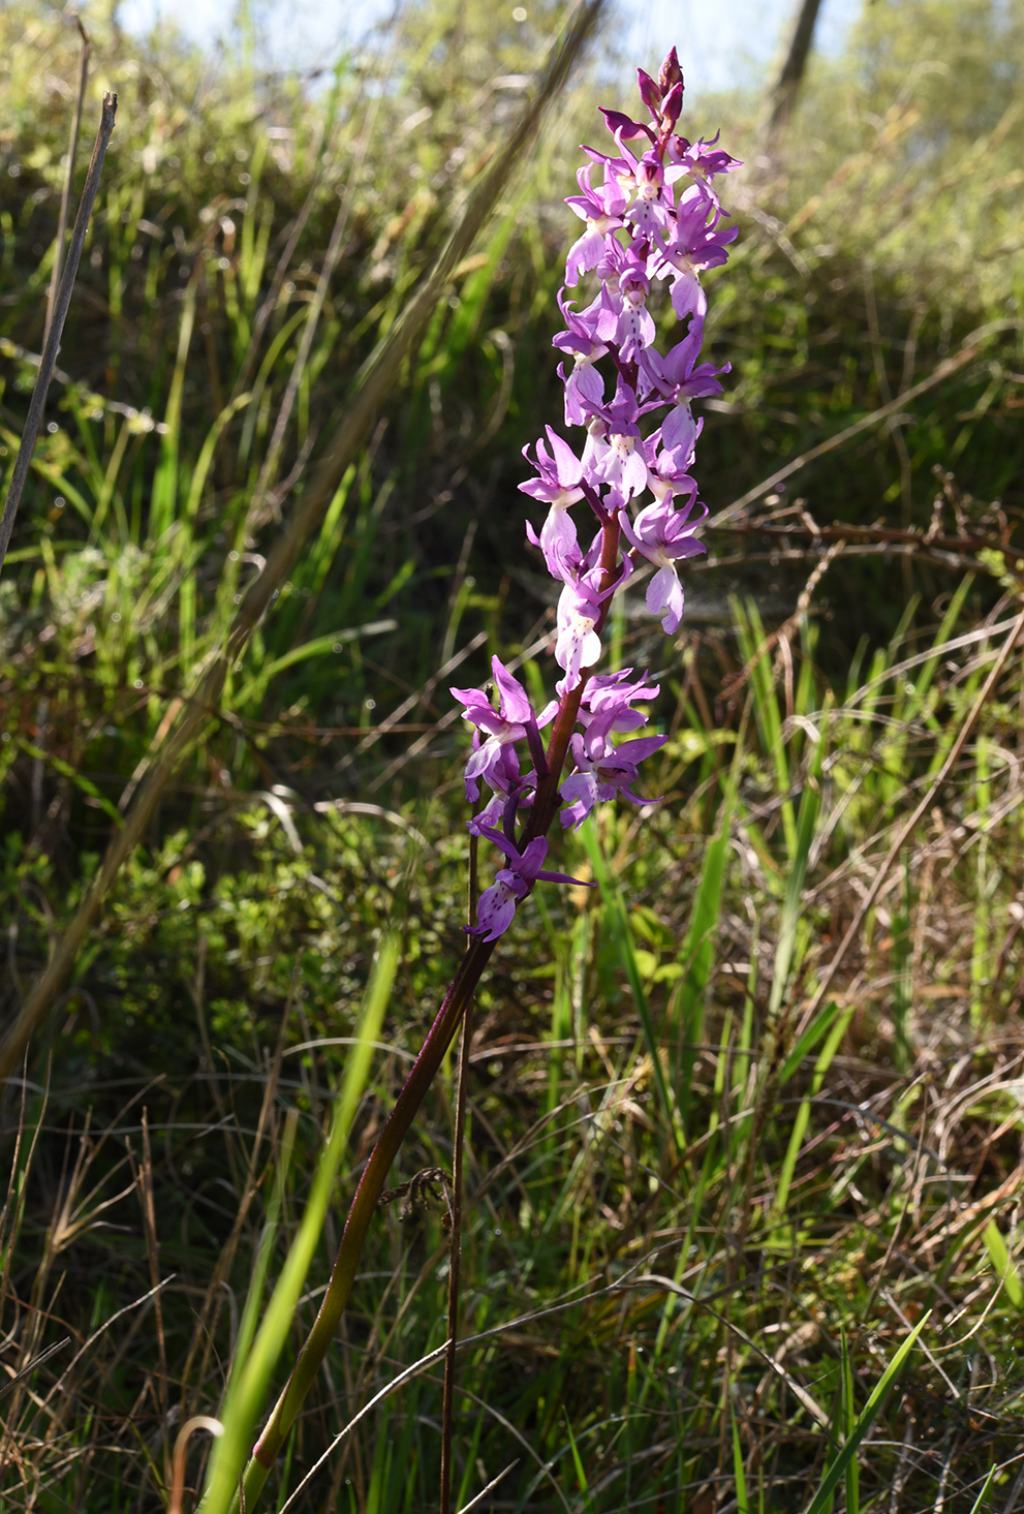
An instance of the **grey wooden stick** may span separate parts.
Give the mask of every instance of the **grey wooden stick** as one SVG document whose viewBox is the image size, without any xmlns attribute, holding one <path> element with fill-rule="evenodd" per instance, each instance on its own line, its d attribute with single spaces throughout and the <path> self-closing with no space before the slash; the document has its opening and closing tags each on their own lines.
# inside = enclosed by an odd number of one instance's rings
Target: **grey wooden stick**
<svg viewBox="0 0 1024 1514">
<path fill-rule="evenodd" d="M 69 142 L 67 171 L 61 197 L 55 245 L 55 252 L 48 295 L 43 340 L 44 347 L 53 322 L 61 276 L 75 166 L 88 80 L 91 40 L 80 18 L 75 15 L 74 19 L 82 42 L 78 89 Z"/>
<path fill-rule="evenodd" d="M 109 92 L 104 98 L 99 126 L 58 291 L 52 319 L 46 337 L 38 371 L 0 523 L 0 572 L 3 567 L 45 409 L 46 400 L 70 303 L 90 216 L 97 192 L 104 159 L 114 127 L 117 107 L 117 95 Z"/>
</svg>

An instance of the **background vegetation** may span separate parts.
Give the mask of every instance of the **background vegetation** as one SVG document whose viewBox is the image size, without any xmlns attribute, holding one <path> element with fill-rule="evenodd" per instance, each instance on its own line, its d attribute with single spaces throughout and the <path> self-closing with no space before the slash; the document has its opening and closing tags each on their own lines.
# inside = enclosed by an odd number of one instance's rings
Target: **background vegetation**
<svg viewBox="0 0 1024 1514">
<path fill-rule="evenodd" d="M 1020 650 L 978 698 L 1020 611 L 1021 371 L 1024 22 L 993 0 L 875 0 L 839 58 L 816 58 L 789 130 L 766 150 L 760 97 L 701 98 L 688 130 L 722 134 L 748 166 L 729 186 L 742 237 L 711 293 L 710 350 L 734 369 L 725 397 L 708 408 L 700 461 L 705 496 L 719 513 L 675 648 L 641 617 L 616 624 L 613 657 L 660 673 L 666 729 L 654 818 L 612 815 L 565 844 L 565 864 L 600 887 L 536 900 L 480 993 L 472 1040 L 464 1325 L 457 1444 L 461 1503 L 497 1510 L 1013 1510 L 1024 1507 L 1021 1364 L 1024 907 Z M 294 1326 L 296 1343 L 313 1313 L 357 1168 L 457 959 L 466 871 L 461 747 L 446 685 L 479 681 L 491 650 L 530 653 L 552 625 L 548 585 L 522 547 L 521 446 L 558 412 L 550 342 L 578 141 L 597 138 L 596 102 L 627 97 L 608 42 L 594 53 L 415 351 L 374 435 L 226 690 L 207 739 L 179 775 L 1 1112 L 9 1175 L 0 1231 L 2 1484 L 5 1509 L 157 1510 L 165 1507 L 175 1435 L 190 1414 L 217 1412 L 253 1276 L 276 1274 L 298 1222 L 382 934 L 398 935 L 398 973 L 336 1198 Z M 247 47 L 214 63 L 163 31 L 141 41 L 95 25 L 93 85 L 118 88 L 121 111 L 25 505 L 0 589 L 3 1002 L 12 1015 L 90 879 L 171 707 L 216 644 L 346 406 L 357 365 L 397 319 L 518 107 L 562 10 L 535 4 L 526 20 L 440 1 L 409 5 L 365 47 L 304 80 L 259 72 Z M 415 1511 L 436 1506 L 440 1366 L 430 1361 L 358 1423 L 302 1492 L 297 1484 L 360 1407 L 443 1341 L 447 1251 L 442 1202 L 382 1210 L 343 1334 L 281 1469 L 274 1508 Z M 12 4 L 0 14 L 0 460 L 10 467 L 39 351 L 78 60 L 76 35 L 55 12 Z M 451 1164 L 452 1078 L 444 1078 L 394 1180 Z"/>
</svg>

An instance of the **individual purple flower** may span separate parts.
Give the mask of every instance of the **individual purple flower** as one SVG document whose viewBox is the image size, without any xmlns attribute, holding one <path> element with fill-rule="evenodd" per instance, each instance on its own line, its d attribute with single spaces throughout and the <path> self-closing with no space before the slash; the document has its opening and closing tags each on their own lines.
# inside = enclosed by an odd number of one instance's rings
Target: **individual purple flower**
<svg viewBox="0 0 1024 1514">
<path fill-rule="evenodd" d="M 557 628 L 555 658 L 565 675 L 555 687 L 560 698 L 579 684 L 583 670 L 589 669 L 598 659 L 601 649 L 599 630 L 607 601 L 632 572 L 633 565 L 628 555 L 622 556 L 612 578 L 608 580 L 601 563 L 603 531 L 596 535 L 578 570 L 565 575 L 556 613 Z M 611 517 L 625 502 L 620 496 L 611 494 L 608 501 Z"/>
<path fill-rule="evenodd" d="M 615 336 L 619 317 L 610 299 L 606 288 L 603 284 L 600 295 L 585 311 L 578 314 L 564 297 L 564 289 L 559 291 L 558 303 L 567 328 L 555 336 L 552 343 L 558 350 L 573 354 L 574 367 L 567 373 L 563 365 L 559 365 L 557 372 L 565 387 L 564 400 L 566 425 L 584 425 L 589 416 L 604 403 L 604 380 L 594 364 L 608 352 L 607 341 Z M 602 329 L 607 332 L 607 337 L 602 335 Z"/>
<path fill-rule="evenodd" d="M 593 582 L 592 574 L 585 574 L 577 578 L 570 578 L 565 582 L 559 598 L 556 615 L 557 625 L 555 659 L 565 675 L 555 687 L 560 697 L 580 683 L 581 671 L 595 665 L 601 654 L 601 642 L 597 627 L 601 617 L 603 596 Z"/>
<path fill-rule="evenodd" d="M 636 362 L 655 339 L 655 324 L 646 306 L 650 285 L 645 266 L 647 258 L 641 259 L 631 247 L 625 254 L 618 281 L 623 303 L 616 328 L 615 339 L 622 362 Z"/>
<path fill-rule="evenodd" d="M 607 737 L 613 734 L 625 734 L 641 728 L 647 723 L 647 715 L 633 707 L 636 701 L 651 702 L 659 693 L 659 684 L 647 682 L 646 675 L 631 682 L 632 668 L 625 668 L 613 674 L 592 676 L 587 683 L 581 702 L 580 720 L 589 739 L 594 736 Z"/>
<path fill-rule="evenodd" d="M 467 798 L 474 802 L 478 797 L 481 777 L 496 791 L 506 792 L 519 783 L 520 771 L 514 743 L 527 740 L 552 719 L 557 710 L 557 704 L 552 702 L 536 717 L 524 687 L 504 666 L 495 655 L 492 659 L 492 669 L 498 694 L 498 708 L 494 707 L 486 691 L 478 688 L 450 688 L 453 697 L 465 706 L 463 717 L 477 728 L 477 742 L 466 764 L 465 779 Z"/>
<path fill-rule="evenodd" d="M 668 162 L 665 171 L 665 182 L 671 185 L 688 176 L 700 187 L 717 210 L 721 211 L 721 203 L 712 181 L 718 175 L 732 171 L 742 166 L 741 162 L 717 146 L 720 137 L 718 133 L 711 139 L 700 139 L 692 144 L 684 138 L 675 135 L 670 141 L 667 154 Z"/>
<path fill-rule="evenodd" d="M 693 505 L 680 511 L 659 502 L 644 508 L 632 522 L 626 511 L 620 512 L 620 522 L 624 534 L 638 552 L 658 567 L 648 586 L 646 597 L 647 608 L 653 613 L 661 615 L 662 629 L 668 634 L 675 633 L 681 619 L 684 605 L 684 593 L 676 567 L 676 561 L 702 554 L 707 548 L 693 534 L 708 511 L 705 505 L 699 505 L 697 516 L 693 519 Z"/>
<path fill-rule="evenodd" d="M 606 238 L 623 225 L 622 214 L 626 205 L 626 194 L 618 180 L 606 171 L 605 183 L 597 190 L 590 183 L 590 165 L 586 164 L 577 171 L 577 180 L 581 193 L 565 200 L 572 210 L 587 223 L 587 228 L 570 249 L 566 260 L 565 283 L 571 287 L 578 282 L 583 273 L 595 267 L 604 253 Z"/>
<path fill-rule="evenodd" d="M 470 834 L 478 837 L 484 834 L 487 828 L 496 826 L 500 824 L 507 801 L 507 794 L 503 792 L 495 792 L 491 796 L 484 808 L 467 822 L 467 829 Z"/>
<path fill-rule="evenodd" d="M 654 348 L 644 353 L 641 362 L 641 369 L 652 389 L 657 388 L 664 397 L 671 400 L 702 398 L 723 392 L 719 376 L 730 371 L 731 364 L 717 366 L 699 361 L 703 332 L 701 323 L 692 322 L 686 336 L 662 356 Z"/>
<path fill-rule="evenodd" d="M 644 737 L 614 745 L 607 736 L 589 729 L 585 734 L 575 734 L 570 745 L 577 769 L 561 784 L 560 795 L 567 803 L 560 816 L 563 828 L 578 827 L 596 805 L 620 795 L 637 806 L 658 802 L 635 793 L 631 786 L 638 779 L 638 764 L 666 743 L 667 737 L 663 735 Z"/>
<path fill-rule="evenodd" d="M 670 239 L 656 238 L 660 257 L 655 271 L 657 276 L 672 278 L 671 295 L 673 307 L 681 320 L 689 316 L 703 325 L 707 304 L 698 278 L 701 271 L 724 263 L 728 256 L 726 248 L 739 235 L 736 227 L 718 227 L 722 215 L 699 186 L 692 185 L 676 207 L 673 233 Z"/>
<path fill-rule="evenodd" d="M 692 450 L 681 460 L 679 454 L 664 440 L 662 427 L 644 441 L 644 453 L 648 468 L 648 486 L 658 502 L 670 501 L 677 496 L 683 495 L 690 499 L 697 494 L 697 483 L 687 470 L 688 464 L 692 459 Z"/>
<path fill-rule="evenodd" d="M 537 477 L 519 485 L 519 490 L 550 505 L 539 539 L 527 524 L 528 540 L 542 549 L 549 570 L 555 577 L 562 577 L 566 567 L 576 565 L 581 557 L 576 530 L 568 513 L 570 506 L 582 498 L 583 464 L 550 426 L 546 428 L 549 448 L 539 439 L 535 449 L 535 459 L 531 459 L 527 447 L 523 453 L 537 470 Z"/>
<path fill-rule="evenodd" d="M 588 443 L 588 450 L 595 479 L 611 486 L 626 499 L 641 493 L 647 488 L 648 470 L 638 421 L 645 408 L 639 405 L 635 394 L 619 377 L 615 400 L 601 411 L 598 424 L 592 427 Z"/>
<path fill-rule="evenodd" d="M 633 172 L 635 193 L 631 203 L 625 213 L 625 219 L 632 223 L 638 236 L 651 239 L 671 226 L 671 208 L 666 193 L 663 169 L 656 152 L 651 151 L 645 154 L 636 164 Z"/>
<path fill-rule="evenodd" d="M 531 890 L 536 882 L 543 881 L 588 886 L 584 881 L 563 873 L 544 870 L 542 866 L 549 848 L 545 838 L 537 837 L 530 841 L 521 852 L 512 841 L 495 828 L 482 825 L 480 833 L 495 844 L 507 857 L 509 865 L 498 871 L 495 883 L 485 890 L 478 901 L 476 925 L 463 927 L 467 933 L 488 942 L 495 940 L 509 928 L 519 903 Z"/>
</svg>

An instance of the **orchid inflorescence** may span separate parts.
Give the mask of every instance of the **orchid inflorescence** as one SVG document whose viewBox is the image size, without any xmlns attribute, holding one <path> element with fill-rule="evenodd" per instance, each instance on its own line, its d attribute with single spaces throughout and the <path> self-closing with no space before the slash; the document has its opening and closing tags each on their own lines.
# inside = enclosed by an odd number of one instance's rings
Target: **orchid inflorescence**
<svg viewBox="0 0 1024 1514">
<path fill-rule="evenodd" d="M 670 636 L 680 626 L 684 597 L 677 564 L 706 550 L 695 534 L 707 512 L 691 472 L 702 421 L 693 417 L 692 400 L 721 392 L 722 368 L 700 361 L 706 310 L 701 271 L 723 264 L 737 228 L 728 225 L 713 180 L 740 165 L 712 139 L 690 142 L 675 131 L 683 101 L 683 79 L 674 48 L 655 79 L 638 69 L 639 89 L 650 123 L 602 108 L 616 151 L 609 156 L 585 146 L 588 161 L 578 172 L 579 193 L 566 200 L 585 228 L 569 251 L 558 303 L 565 324 L 552 343 L 569 361 L 560 364 L 566 427 L 586 428 L 581 455 L 551 426 L 526 456 L 536 475 L 519 488 L 549 508 L 539 533 L 527 522 L 526 535 L 560 585 L 554 655 L 562 674 L 555 687 L 558 698 L 536 713 L 522 683 L 494 656 L 494 698 L 484 689 L 452 689 L 475 733 L 465 775 L 467 799 L 477 804 L 484 784 L 491 797 L 469 823 L 471 833 L 498 846 L 505 859 L 493 884 L 482 893 L 471 934 L 491 942 L 507 930 L 519 904 L 538 881 L 577 882 L 566 875 L 544 871 L 547 827 L 558 804 L 563 827 L 578 827 L 597 804 L 620 794 L 636 805 L 651 803 L 633 790 L 639 764 L 667 740 L 658 735 L 616 741 L 644 727 L 648 716 L 635 706 L 657 697 L 658 685 L 630 670 L 594 676 L 610 601 L 645 560 L 656 569 L 647 586 L 646 605 Z M 673 310 L 687 324 L 682 339 L 662 355 L 647 299 L 660 280 L 668 281 Z M 590 304 L 577 312 L 566 293 L 588 275 L 595 275 L 600 289 Z M 588 509 L 598 523 L 588 546 L 581 545 L 579 516 Z M 546 749 L 539 732 L 550 724 L 553 730 Z"/>
</svg>

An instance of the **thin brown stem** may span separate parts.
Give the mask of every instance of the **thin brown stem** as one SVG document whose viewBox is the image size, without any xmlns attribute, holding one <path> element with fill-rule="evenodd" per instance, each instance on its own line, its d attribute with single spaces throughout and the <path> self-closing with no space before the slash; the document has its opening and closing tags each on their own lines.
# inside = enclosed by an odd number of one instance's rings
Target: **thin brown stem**
<svg viewBox="0 0 1024 1514">
<path fill-rule="evenodd" d="M 266 1423 L 244 1473 L 241 1494 L 246 1513 L 252 1510 L 309 1390 L 320 1369 L 352 1290 L 365 1240 L 391 1166 L 454 1037 L 494 947 L 494 943 L 476 940 L 469 946 L 364 1169 L 353 1197 L 331 1275 L 314 1323 L 298 1355 L 288 1381 Z"/>
<path fill-rule="evenodd" d="M 448 1295 L 448 1339 L 444 1367 L 439 1508 L 441 1514 L 449 1514 L 451 1502 L 454 1397 L 458 1336 L 459 1295 L 461 1267 L 461 1239 L 466 1091 L 468 1079 L 472 1002 L 467 1004 L 462 1028 L 457 1086 L 453 1143 Z M 474 926 L 477 922 L 479 837 L 472 833 L 470 840 L 470 854 L 468 892 L 468 918 Z"/>
</svg>

